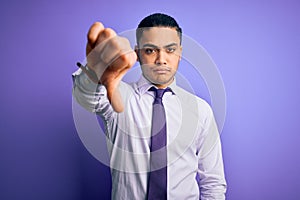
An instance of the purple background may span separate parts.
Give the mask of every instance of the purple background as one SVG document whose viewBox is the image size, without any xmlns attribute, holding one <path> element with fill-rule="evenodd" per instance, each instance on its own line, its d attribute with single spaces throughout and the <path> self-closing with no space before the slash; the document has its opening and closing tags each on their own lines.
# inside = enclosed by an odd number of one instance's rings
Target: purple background
<svg viewBox="0 0 300 200">
<path fill-rule="evenodd" d="M 0 116 L 0 200 L 27 199 L 42 200 L 110 199 L 110 170 L 91 156 L 83 146 L 76 132 L 72 115 L 72 88 L 71 73 L 76 69 L 75 62 L 83 60 L 87 30 L 93 22 L 99 20 L 119 32 L 135 28 L 141 18 L 153 12 L 163 12 L 173 15 L 181 25 L 185 34 L 195 39 L 207 50 L 219 68 L 225 85 L 227 96 L 227 115 L 222 137 L 225 168 L 228 185 L 227 199 L 232 200 L 300 199 L 300 155 L 300 133 L 300 93 L 300 1 L 283 0 L 277 1 L 201 1 L 176 1 L 172 0 L 158 1 L 102 1 L 96 0 L 82 1 L 48 1 L 36 0 L 24 1 L 9 0 L 0 2 L 0 20 L 1 68 L 0 89 L 1 93 Z M 209 101 L 207 91 L 198 94 Z M 180 69 L 184 73 L 187 69 Z"/>
</svg>

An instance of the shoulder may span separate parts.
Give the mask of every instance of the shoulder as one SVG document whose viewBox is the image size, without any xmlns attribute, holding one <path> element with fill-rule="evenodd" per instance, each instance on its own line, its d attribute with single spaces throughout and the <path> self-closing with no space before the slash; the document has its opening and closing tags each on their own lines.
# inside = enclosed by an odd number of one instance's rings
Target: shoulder
<svg viewBox="0 0 300 200">
<path fill-rule="evenodd" d="M 193 121 L 193 119 L 197 119 L 199 125 L 203 127 L 207 122 L 212 121 L 210 120 L 214 118 L 214 115 L 211 107 L 205 100 L 190 92 L 180 87 L 176 87 L 176 95 L 179 99 L 183 115 L 183 117 L 185 117 Z"/>
<path fill-rule="evenodd" d="M 176 88 L 176 94 L 180 100 L 182 104 L 187 105 L 185 106 L 192 107 L 194 105 L 196 105 L 198 109 L 199 109 L 203 111 L 210 111 L 211 109 L 210 105 L 203 99 L 192 93 L 178 86 Z"/>
</svg>

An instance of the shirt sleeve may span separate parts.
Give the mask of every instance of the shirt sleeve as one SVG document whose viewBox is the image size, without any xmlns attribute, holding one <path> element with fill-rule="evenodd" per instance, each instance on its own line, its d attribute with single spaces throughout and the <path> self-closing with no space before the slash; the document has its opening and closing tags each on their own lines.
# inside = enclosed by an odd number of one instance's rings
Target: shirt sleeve
<svg viewBox="0 0 300 200">
<path fill-rule="evenodd" d="M 200 200 L 225 200 L 226 186 L 227 188 L 224 172 L 223 160 L 222 155 L 222 151 L 220 137 L 214 117 L 211 109 L 209 109 L 208 116 L 204 125 L 204 131 L 202 136 L 199 140 L 200 149 L 198 153 L 198 176 L 199 180 L 198 180 L 200 192 Z"/>
<path fill-rule="evenodd" d="M 77 71 L 72 74 L 73 80 L 73 90 L 72 92 L 75 99 L 80 105 L 89 111 L 98 114 L 106 121 L 110 120 L 114 117 L 115 113 L 107 97 L 107 93 L 106 89 L 104 85 L 97 84 L 91 81 L 85 73 L 80 69 L 77 70 Z"/>
</svg>

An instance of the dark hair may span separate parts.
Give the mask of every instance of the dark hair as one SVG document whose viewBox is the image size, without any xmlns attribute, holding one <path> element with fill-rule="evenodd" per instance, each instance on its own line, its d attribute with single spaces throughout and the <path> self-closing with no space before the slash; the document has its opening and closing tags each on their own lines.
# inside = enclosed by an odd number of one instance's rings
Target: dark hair
<svg viewBox="0 0 300 200">
<path fill-rule="evenodd" d="M 136 30 L 136 39 L 138 44 L 142 34 L 145 29 L 145 28 L 158 27 L 164 27 L 175 28 L 178 34 L 180 39 L 180 44 L 182 40 L 182 30 L 174 18 L 168 15 L 160 13 L 154 13 L 144 18 L 139 24 L 137 29 Z"/>
</svg>

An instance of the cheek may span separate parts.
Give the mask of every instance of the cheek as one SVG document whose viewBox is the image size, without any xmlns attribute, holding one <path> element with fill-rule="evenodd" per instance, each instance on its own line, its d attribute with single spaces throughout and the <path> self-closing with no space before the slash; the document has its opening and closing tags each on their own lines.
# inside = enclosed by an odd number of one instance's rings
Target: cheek
<svg viewBox="0 0 300 200">
<path fill-rule="evenodd" d="M 144 75 L 145 74 L 149 74 L 150 73 L 149 66 L 148 68 L 145 64 L 141 64 L 141 69 Z"/>
<path fill-rule="evenodd" d="M 179 57 L 175 58 L 172 62 L 173 63 L 170 63 L 172 67 L 172 68 L 175 72 L 178 68 L 180 61 L 178 58 Z"/>
<path fill-rule="evenodd" d="M 141 60 L 141 64 L 151 64 L 152 63 L 151 59 L 147 58 L 142 58 Z"/>
<path fill-rule="evenodd" d="M 140 54 L 139 56 L 139 60 L 140 64 L 151 64 L 155 63 L 155 56 L 148 55 L 144 55 Z"/>
</svg>

